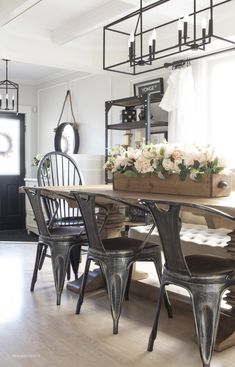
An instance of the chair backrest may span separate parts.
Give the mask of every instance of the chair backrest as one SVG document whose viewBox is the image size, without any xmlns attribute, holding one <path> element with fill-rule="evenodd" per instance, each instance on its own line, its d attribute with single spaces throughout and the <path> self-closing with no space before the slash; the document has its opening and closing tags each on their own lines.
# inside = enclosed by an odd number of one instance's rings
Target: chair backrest
<svg viewBox="0 0 235 367">
<path fill-rule="evenodd" d="M 41 189 L 33 187 L 25 187 L 23 188 L 25 192 L 26 193 L 32 208 L 34 215 L 38 228 L 39 234 L 42 235 L 49 236 L 50 234 L 48 227 L 49 227 L 48 221 L 49 219 L 44 208 L 44 197 L 41 193 Z M 50 200 L 54 201 L 53 199 Z"/>
<path fill-rule="evenodd" d="M 37 172 L 37 178 L 39 186 L 75 186 L 82 185 L 82 178 L 76 163 L 71 157 L 64 153 L 60 152 L 49 152 L 42 158 L 39 164 Z M 80 214 L 78 208 L 70 208 L 67 203 L 65 199 L 58 199 L 59 207 L 56 214 L 55 219 L 60 220 L 61 218 L 60 225 L 70 225 L 74 224 L 77 220 L 77 218 Z M 50 202 L 49 203 L 46 198 L 45 204 L 47 208 L 49 218 L 55 210 L 54 203 Z"/>
<path fill-rule="evenodd" d="M 219 216 L 224 219 L 235 221 L 235 218 L 227 214 L 215 209 L 201 205 L 169 201 L 153 200 L 148 200 L 142 199 L 141 203 L 147 206 L 151 212 L 155 223 L 158 229 L 165 258 L 165 265 L 167 269 L 173 272 L 191 276 L 183 253 L 181 245 L 180 234 L 181 227 L 180 210 L 184 208 L 190 208 L 193 210 L 199 210 L 202 214 L 207 215 Z"/>
<path fill-rule="evenodd" d="M 97 217 L 97 206 L 96 199 L 98 195 L 94 193 L 90 193 L 78 192 L 76 190 L 73 194 L 79 206 L 83 219 L 86 230 L 90 248 L 92 248 L 100 251 L 105 252 L 102 242 L 100 234 L 105 223 L 108 215 L 108 210 L 104 207 L 102 207 L 102 218 L 98 224 Z"/>
<path fill-rule="evenodd" d="M 90 248 L 101 251 L 106 252 L 103 244 L 102 235 L 102 231 L 105 225 L 108 218 L 109 214 L 113 212 L 113 208 L 117 206 L 122 209 L 132 207 L 136 209 L 140 209 L 140 205 L 136 205 L 128 202 L 122 199 L 112 197 L 108 195 L 103 194 L 80 191 L 72 191 L 71 193 L 73 194 L 77 202 L 82 215 L 87 234 L 88 239 Z M 138 250 L 141 251 L 145 246 L 148 240 L 149 236 L 153 232 L 154 224 L 149 233 L 138 245 Z M 116 237 L 116 233 L 112 238 L 114 239 Z M 147 212 L 144 207 L 142 210 Z M 123 220 L 125 218 L 123 214 Z"/>
</svg>

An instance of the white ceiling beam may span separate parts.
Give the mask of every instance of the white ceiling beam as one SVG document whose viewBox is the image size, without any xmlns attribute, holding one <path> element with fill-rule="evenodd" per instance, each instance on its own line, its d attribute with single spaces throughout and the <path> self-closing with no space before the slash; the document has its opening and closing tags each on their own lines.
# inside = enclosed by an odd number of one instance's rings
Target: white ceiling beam
<svg viewBox="0 0 235 367">
<path fill-rule="evenodd" d="M 52 41 L 59 45 L 65 44 L 73 40 L 98 28 L 102 27 L 116 19 L 120 17 L 125 15 L 134 9 L 133 6 L 125 1 L 113 0 L 91 11 L 84 14 L 79 18 L 71 22 L 71 21 L 66 24 L 62 27 L 53 31 L 52 34 Z"/>
<path fill-rule="evenodd" d="M 10 33 L 3 29 L 0 29 L 0 59 L 5 58 L 16 61 L 21 62 L 64 69 L 73 71 L 90 72 L 97 72 L 102 69 L 102 59 L 99 61 L 93 62 L 92 50 L 85 50 L 82 48 L 66 48 L 66 50 L 60 46 L 47 41 L 33 40 L 28 38 L 23 38 L 14 34 Z"/>
<path fill-rule="evenodd" d="M 0 27 L 2 27 L 7 24 L 8 24 L 13 20 L 42 1 L 43 0 L 10 0 L 12 1 L 6 0 L 0 0 Z"/>
</svg>

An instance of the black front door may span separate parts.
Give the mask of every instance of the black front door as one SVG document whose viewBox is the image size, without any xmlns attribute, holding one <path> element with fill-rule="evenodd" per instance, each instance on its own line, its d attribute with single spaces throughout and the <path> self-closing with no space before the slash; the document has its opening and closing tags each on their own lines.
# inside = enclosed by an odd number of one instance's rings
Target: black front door
<svg viewBox="0 0 235 367">
<path fill-rule="evenodd" d="M 19 187 L 24 185 L 25 169 L 25 123 L 24 114 L 0 113 L 0 230 L 7 229 L 25 228 L 25 200 L 24 195 L 19 193 Z"/>
</svg>

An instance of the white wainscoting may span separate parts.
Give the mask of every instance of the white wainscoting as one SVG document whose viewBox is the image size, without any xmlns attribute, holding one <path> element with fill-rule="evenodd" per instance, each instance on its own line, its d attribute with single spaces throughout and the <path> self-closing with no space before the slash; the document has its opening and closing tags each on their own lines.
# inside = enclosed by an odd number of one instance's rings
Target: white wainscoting
<svg viewBox="0 0 235 367">
<path fill-rule="evenodd" d="M 78 166 L 82 176 L 84 185 L 101 184 L 103 184 L 105 178 L 103 165 L 104 167 L 104 156 L 102 155 L 79 154 L 71 154 L 72 158 L 74 159 Z"/>
</svg>

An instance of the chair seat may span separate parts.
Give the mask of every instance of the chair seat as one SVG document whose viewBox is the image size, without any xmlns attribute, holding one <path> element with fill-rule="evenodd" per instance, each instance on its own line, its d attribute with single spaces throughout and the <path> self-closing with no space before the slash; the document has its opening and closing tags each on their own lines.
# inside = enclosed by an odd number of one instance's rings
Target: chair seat
<svg viewBox="0 0 235 367">
<path fill-rule="evenodd" d="M 143 242 L 142 240 L 138 240 L 130 238 L 122 237 L 118 237 L 116 238 L 106 239 L 102 241 L 104 247 L 106 251 L 113 252 L 122 250 L 125 251 L 130 252 L 137 251 Z M 155 244 L 150 242 L 146 244 L 144 248 L 150 248 L 157 247 L 159 246 Z"/>
<path fill-rule="evenodd" d="M 46 236 L 44 235 L 40 236 L 41 241 L 42 240 L 44 239 L 44 240 L 48 239 L 49 240 L 53 238 L 54 239 L 60 240 L 63 241 L 69 240 L 70 242 L 74 237 L 74 240 L 80 239 L 82 238 L 81 233 L 83 232 L 83 228 L 82 227 L 72 226 L 61 226 L 63 227 L 58 227 L 50 229 L 50 236 Z"/>
<path fill-rule="evenodd" d="M 228 259 L 218 257 L 214 256 L 192 255 L 184 257 L 188 266 L 190 271 L 193 276 L 211 276 L 209 275 L 217 276 L 226 275 L 235 272 L 235 261 Z"/>
<path fill-rule="evenodd" d="M 53 221 L 53 227 L 64 226 L 78 226 L 83 224 L 83 221 L 81 217 L 63 217 L 61 218 L 55 218 Z"/>
</svg>

